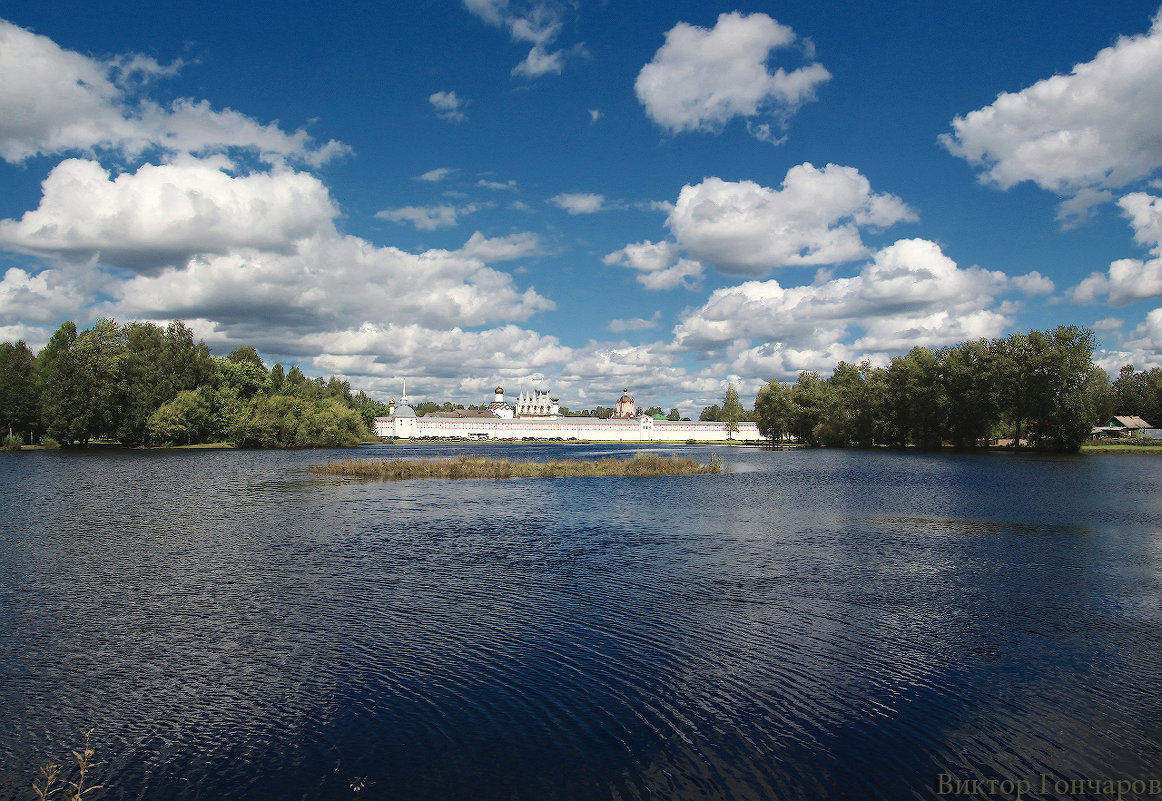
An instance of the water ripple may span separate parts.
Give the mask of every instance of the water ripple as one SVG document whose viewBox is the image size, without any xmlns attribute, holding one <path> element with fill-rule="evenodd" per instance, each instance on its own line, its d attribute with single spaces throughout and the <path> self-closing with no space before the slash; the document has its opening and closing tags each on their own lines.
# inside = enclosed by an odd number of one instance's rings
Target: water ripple
<svg viewBox="0 0 1162 801">
<path fill-rule="evenodd" d="M 366 799 L 667 799 L 927 798 L 940 771 L 970 777 L 1145 776 L 1162 756 L 1162 646 L 1155 635 L 1162 618 L 1162 470 L 1143 460 L 1069 460 L 667 447 L 701 458 L 723 453 L 730 469 L 720 477 L 361 483 L 314 478 L 304 468 L 331 457 L 327 453 L 3 454 L 0 475 L 24 500 L 0 521 L 0 608 L 13 634 L 0 642 L 0 799 L 21 799 L 39 760 L 56 757 L 94 724 L 111 798 L 340 798 L 354 775 L 370 778 Z M 513 446 L 496 450 L 515 459 L 629 454 L 614 446 Z M 462 452 L 466 447 L 396 446 L 369 450 L 409 458 Z"/>
</svg>

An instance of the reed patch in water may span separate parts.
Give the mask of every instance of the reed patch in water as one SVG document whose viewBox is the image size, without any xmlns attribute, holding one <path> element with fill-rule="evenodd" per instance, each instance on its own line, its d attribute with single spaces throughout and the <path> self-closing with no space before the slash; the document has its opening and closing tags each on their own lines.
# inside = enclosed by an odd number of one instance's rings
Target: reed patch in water
<svg viewBox="0 0 1162 801">
<path fill-rule="evenodd" d="M 461 456 L 438 460 L 387 460 L 357 459 L 338 461 L 311 468 L 321 474 L 386 480 L 400 480 L 433 478 L 456 479 L 489 478 L 629 476 L 649 476 L 715 474 L 722 472 L 722 459 L 713 456 L 707 465 L 690 458 L 638 453 L 628 460 L 608 457 L 597 460 L 562 459 L 542 462 L 532 461 L 521 462 L 477 456 Z"/>
</svg>

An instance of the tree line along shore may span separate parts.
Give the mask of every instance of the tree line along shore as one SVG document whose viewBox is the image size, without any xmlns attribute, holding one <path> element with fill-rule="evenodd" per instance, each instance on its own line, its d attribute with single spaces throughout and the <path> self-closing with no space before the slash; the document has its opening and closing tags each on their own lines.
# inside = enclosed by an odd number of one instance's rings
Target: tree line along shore
<svg viewBox="0 0 1162 801">
<path fill-rule="evenodd" d="M 1137 415 L 1149 421 L 1162 420 L 1162 369 L 1139 371 L 1126 364 L 1114 381 L 1092 360 L 1097 337 L 1091 329 L 1063 325 L 1050 331 L 1032 331 L 1001 338 L 975 340 L 934 350 L 919 346 L 884 367 L 839 363 L 826 380 L 813 372 L 803 372 L 793 385 L 772 381 L 757 395 L 754 416 L 763 435 L 776 442 L 790 437 L 805 445 L 835 447 L 864 447 L 882 445 L 932 450 L 947 446 L 969 450 L 1003 441 L 1044 450 L 1075 452 L 1090 439 L 1092 429 L 1115 415 Z"/>
<path fill-rule="evenodd" d="M 344 447 L 371 440 L 375 417 L 387 415 L 387 406 L 337 378 L 308 378 L 296 367 L 266 366 L 253 347 L 245 346 L 217 358 L 180 320 L 167 326 L 102 319 L 84 331 L 65 321 L 36 355 L 21 341 L 0 343 L 0 425 L 7 431 L 6 448 L 38 441 L 47 446 L 83 446 L 108 439 L 129 447 L 187 445 L 222 442 L 238 447 Z M 699 419 L 732 422 L 752 420 L 769 441 L 828 447 L 976 448 L 1005 439 L 1046 450 L 1077 451 L 1095 427 L 1116 413 L 1162 421 L 1162 370 L 1123 367 L 1115 381 L 1093 361 L 1096 336 L 1090 329 L 1064 325 L 1049 331 L 1033 331 L 935 349 L 917 347 L 882 367 L 838 363 L 829 377 L 804 371 L 793 384 L 772 380 L 759 391 L 752 410 L 744 409 L 732 384 L 721 404 L 703 409 Z M 417 406 L 416 413 L 464 407 L 430 402 Z M 601 408 L 567 415 L 605 416 Z"/>
<path fill-rule="evenodd" d="M 196 444 L 222 442 L 239 447 L 303 447 L 350 446 L 368 440 L 372 419 L 387 408 L 360 392 L 352 394 L 349 383 L 338 379 L 310 379 L 294 366 L 287 372 L 279 363 L 268 369 L 253 347 L 240 347 L 224 357 L 216 357 L 180 320 L 163 327 L 150 323 L 133 322 L 123 325 L 104 318 L 82 332 L 71 322 L 65 322 L 34 357 L 23 342 L 0 344 L 0 424 L 22 438 L 26 434 L 48 446 L 84 446 L 108 439 L 129 447 Z"/>
</svg>

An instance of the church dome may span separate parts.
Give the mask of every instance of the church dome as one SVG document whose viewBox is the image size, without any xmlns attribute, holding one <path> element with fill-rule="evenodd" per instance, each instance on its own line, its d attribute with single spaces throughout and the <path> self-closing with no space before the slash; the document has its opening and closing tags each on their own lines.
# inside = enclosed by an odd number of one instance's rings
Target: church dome
<svg viewBox="0 0 1162 801">
<path fill-rule="evenodd" d="M 409 406 L 405 405 L 403 406 L 397 407 L 394 413 L 394 417 L 400 418 L 401 417 L 406 417 L 415 418 L 417 413 Z"/>
<path fill-rule="evenodd" d="M 626 389 L 624 394 L 619 400 L 620 403 L 632 403 L 632 398 L 628 394 L 628 389 Z"/>
<path fill-rule="evenodd" d="M 503 387 L 498 386 L 494 391 L 494 394 L 500 395 L 504 393 Z"/>
</svg>

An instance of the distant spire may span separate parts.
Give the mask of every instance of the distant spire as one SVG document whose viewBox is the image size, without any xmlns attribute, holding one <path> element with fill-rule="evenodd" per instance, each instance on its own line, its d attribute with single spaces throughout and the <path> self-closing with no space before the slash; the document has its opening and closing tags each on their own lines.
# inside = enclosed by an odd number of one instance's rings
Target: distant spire
<svg viewBox="0 0 1162 801">
<path fill-rule="evenodd" d="M 400 398 L 400 405 L 408 405 L 408 401 L 406 393 L 406 379 L 403 379 L 403 391 Z"/>
</svg>

